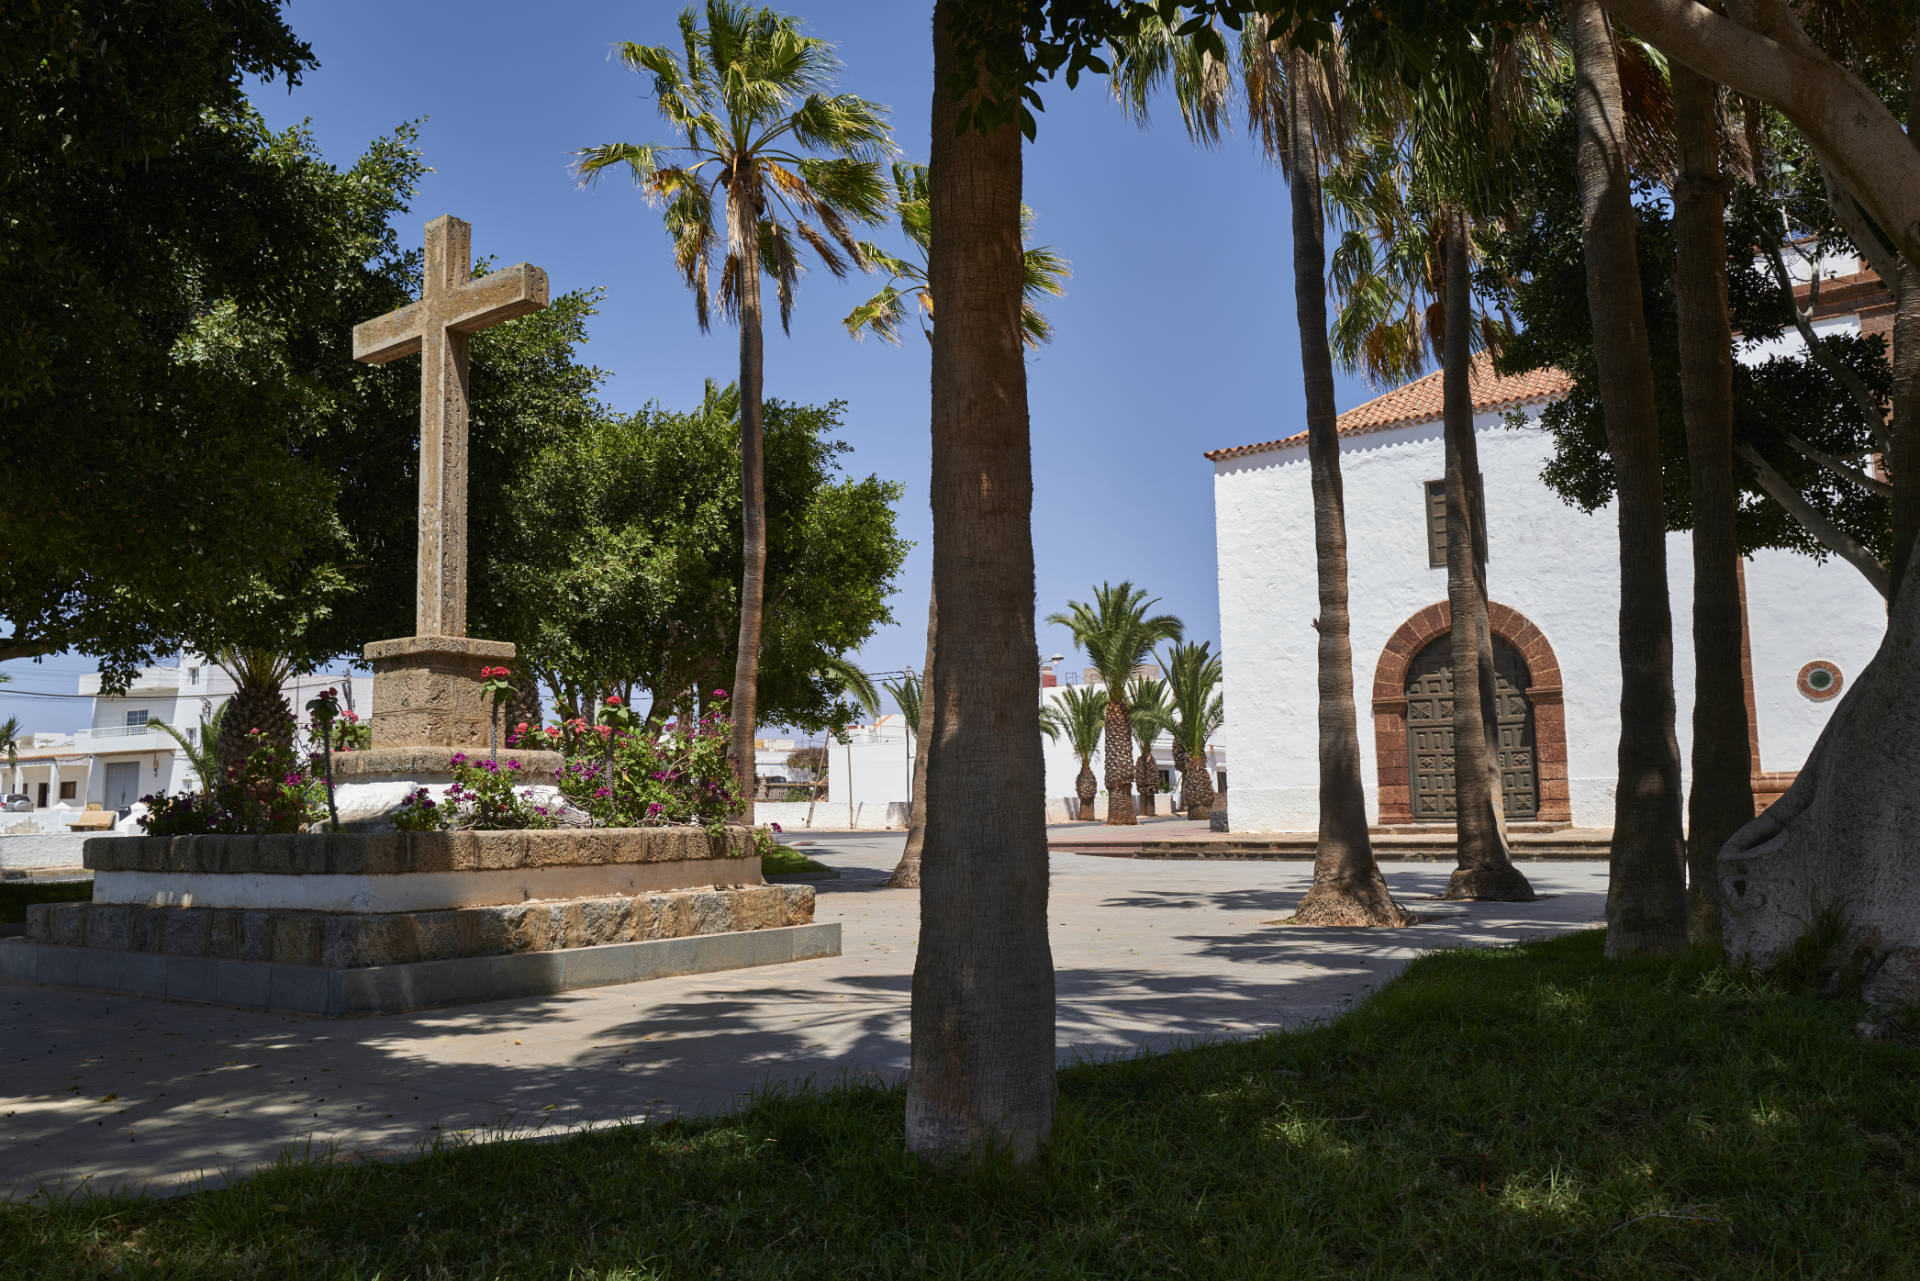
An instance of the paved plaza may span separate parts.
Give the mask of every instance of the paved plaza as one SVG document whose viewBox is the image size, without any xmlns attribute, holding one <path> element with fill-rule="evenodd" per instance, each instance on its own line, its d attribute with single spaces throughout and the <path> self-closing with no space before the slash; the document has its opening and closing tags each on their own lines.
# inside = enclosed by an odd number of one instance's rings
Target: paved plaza
<svg viewBox="0 0 1920 1281">
<path fill-rule="evenodd" d="M 790 837 L 843 875 L 820 886 L 817 920 L 844 925 L 842 957 L 395 1016 L 337 1021 L 0 982 L 0 1195 L 79 1183 L 167 1192 L 269 1162 L 289 1145 L 378 1157 L 401 1156 L 441 1135 L 530 1134 L 631 1119 L 729 1109 L 761 1084 L 902 1075 L 908 1063 L 909 988 L 915 950 L 917 893 L 883 888 L 903 836 L 890 833 Z M 1061 1060 L 1244 1035 L 1335 1015 L 1424 949 L 1509 942 L 1594 925 L 1604 917 L 1605 863 L 1525 863 L 1543 899 L 1526 905 L 1431 902 L 1451 868 L 1434 862 L 1386 864 L 1389 886 L 1427 921 L 1407 931 L 1278 929 L 1312 878 L 1307 861 L 1159 861 L 1054 853 L 1050 904 Z"/>
</svg>

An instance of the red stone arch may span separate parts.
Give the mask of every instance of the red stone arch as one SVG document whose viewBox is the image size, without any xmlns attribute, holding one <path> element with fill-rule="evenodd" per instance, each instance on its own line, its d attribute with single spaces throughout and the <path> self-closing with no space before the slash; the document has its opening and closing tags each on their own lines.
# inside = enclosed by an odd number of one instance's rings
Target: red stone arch
<svg viewBox="0 0 1920 1281">
<path fill-rule="evenodd" d="M 1450 605 L 1445 601 L 1429 606 L 1410 617 L 1389 637 L 1377 665 L 1372 700 L 1379 785 L 1379 811 L 1381 824 L 1412 823 L 1408 762 L 1406 677 L 1412 660 L 1432 641 L 1451 632 Z M 1533 708 L 1538 796 L 1538 822 L 1571 822 L 1562 680 L 1559 664 L 1548 639 L 1529 619 L 1507 605 L 1489 603 L 1491 630 L 1514 647 L 1527 664 L 1530 684 L 1526 692 Z"/>
</svg>

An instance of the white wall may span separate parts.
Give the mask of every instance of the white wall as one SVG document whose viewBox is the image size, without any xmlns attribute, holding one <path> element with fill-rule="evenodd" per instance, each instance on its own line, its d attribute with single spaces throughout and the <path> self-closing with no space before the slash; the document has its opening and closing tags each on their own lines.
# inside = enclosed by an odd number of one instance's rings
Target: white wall
<svg viewBox="0 0 1920 1281">
<path fill-rule="evenodd" d="M 1312 516 L 1306 450 L 1298 447 L 1217 462 L 1215 490 L 1222 633 L 1234 773 L 1230 813 L 1235 831 L 1312 830 L 1317 824 L 1316 617 Z M 1543 429 L 1509 430 L 1495 412 L 1475 418 L 1488 505 L 1490 597 L 1523 613 L 1547 636 L 1563 673 L 1572 818 L 1577 825 L 1610 826 L 1616 771 L 1619 696 L 1617 528 L 1612 507 L 1589 514 L 1567 505 L 1538 479 L 1553 446 Z M 1445 569 L 1429 566 L 1422 486 L 1443 473 L 1441 426 L 1431 423 L 1342 439 L 1342 468 L 1347 507 L 1351 625 L 1360 752 L 1370 817 L 1378 818 L 1378 779 L 1371 707 L 1373 677 L 1386 641 L 1414 613 L 1446 598 Z M 1793 677 L 1809 658 L 1829 658 L 1851 677 L 1872 653 L 1884 628 L 1884 606 L 1851 568 L 1833 561 L 1824 566 L 1789 553 L 1768 552 L 1747 566 L 1762 758 L 1767 769 L 1796 769 L 1833 704 L 1807 701 L 1794 690 Z M 1689 749 L 1693 678 L 1691 647 L 1691 554 L 1686 534 L 1668 538 L 1668 576 L 1674 621 L 1677 730 L 1684 763 Z"/>
</svg>

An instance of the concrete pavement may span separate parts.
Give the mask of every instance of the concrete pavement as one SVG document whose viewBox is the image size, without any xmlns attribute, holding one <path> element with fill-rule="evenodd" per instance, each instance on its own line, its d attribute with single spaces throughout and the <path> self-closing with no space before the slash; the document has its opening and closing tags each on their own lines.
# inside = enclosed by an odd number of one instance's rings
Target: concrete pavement
<svg viewBox="0 0 1920 1281">
<path fill-rule="evenodd" d="M 0 982 L 0 1193 L 26 1194 L 42 1184 L 177 1190 L 203 1177 L 256 1168 L 290 1145 L 334 1146 L 341 1155 L 399 1156 L 443 1134 L 539 1133 L 650 1116 L 728 1109 L 762 1083 L 900 1075 L 908 1064 L 908 1004 L 917 928 L 917 894 L 883 888 L 902 835 L 792 833 L 789 840 L 844 874 L 819 885 L 817 920 L 844 924 L 842 957 L 402 1015 L 333 1021 Z M 1050 894 L 1061 1059 L 1253 1033 L 1334 1015 L 1426 948 L 1514 941 L 1596 924 L 1604 915 L 1605 865 L 1530 862 L 1525 869 L 1545 898 L 1529 905 L 1422 902 L 1443 888 L 1449 868 L 1428 863 L 1386 865 L 1390 887 L 1430 922 L 1402 931 L 1276 929 L 1311 881 L 1307 863 L 1150 861 L 1055 853 Z"/>
</svg>

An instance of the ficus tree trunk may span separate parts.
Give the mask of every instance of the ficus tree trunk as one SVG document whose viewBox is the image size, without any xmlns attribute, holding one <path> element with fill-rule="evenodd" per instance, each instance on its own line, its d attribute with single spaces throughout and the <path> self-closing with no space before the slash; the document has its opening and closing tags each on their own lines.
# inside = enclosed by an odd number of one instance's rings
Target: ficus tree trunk
<svg viewBox="0 0 1920 1281">
<path fill-rule="evenodd" d="M 1510 860 L 1498 764 L 1497 689 L 1486 588 L 1486 540 L 1470 378 L 1471 289 L 1467 222 L 1462 212 L 1445 214 L 1445 327 L 1443 347 L 1443 418 L 1448 590 L 1450 609 L 1457 866 L 1444 893 L 1446 899 L 1531 900 L 1533 888 Z"/>
<path fill-rule="evenodd" d="M 1158 790 L 1158 771 L 1150 746 L 1143 749 L 1135 765 L 1135 786 L 1138 797 L 1139 814 L 1154 815 L 1156 811 L 1155 796 Z"/>
<path fill-rule="evenodd" d="M 953 85 L 979 85 L 988 59 L 1019 57 L 1018 22 L 978 23 L 981 50 L 960 66 L 953 31 L 963 0 L 937 0 L 934 11 L 934 63 L 929 185 L 932 234 L 928 285 L 941 310 L 932 338 L 932 512 L 937 651 L 925 697 L 933 706 L 919 936 L 911 996 L 911 1050 L 905 1128 L 908 1150 L 927 1156 L 977 1160 L 991 1153 L 1025 1164 L 1049 1144 L 1054 1112 L 1054 971 L 1047 931 L 1048 869 L 1036 638 L 1030 429 L 1020 319 L 1023 291 L 1021 136 L 1015 121 L 961 130 Z"/>
<path fill-rule="evenodd" d="M 922 675 L 922 695 L 915 735 L 915 747 L 910 788 L 910 806 L 907 836 L 903 853 L 888 881 L 891 888 L 919 888 L 920 870 L 926 830 L 926 801 L 929 752 L 928 746 L 932 731 L 932 703 L 926 692 L 930 691 L 934 667 L 937 614 L 937 595 L 930 595 L 926 659 Z"/>
<path fill-rule="evenodd" d="M 1690 936 L 1696 943 L 1720 940 L 1717 856 L 1727 840 L 1753 817 L 1751 742 L 1741 658 L 1744 631 L 1736 518 L 1738 499 L 1733 470 L 1732 343 L 1727 286 L 1724 212 L 1730 184 L 1721 170 L 1717 85 L 1678 62 L 1670 70 L 1680 168 L 1674 185 L 1675 283 L 1683 412 L 1689 460 L 1692 507 L 1694 701 L 1688 822 L 1687 891 Z"/>
<path fill-rule="evenodd" d="M 1288 139 L 1295 298 L 1305 396 L 1318 589 L 1318 696 L 1319 826 L 1312 886 L 1299 904 L 1293 921 L 1309 925 L 1408 925 L 1414 919 L 1391 898 L 1372 853 L 1362 784 L 1349 629 L 1346 537 L 1333 370 L 1326 317 L 1324 232 L 1319 159 L 1308 101 L 1309 54 L 1289 49 L 1287 57 Z M 1197 766 L 1206 789 L 1205 799 L 1188 794 L 1190 805 L 1210 809 L 1212 792 L 1203 755 L 1188 764 L 1188 778 Z"/>
<path fill-rule="evenodd" d="M 1110 825 L 1134 825 L 1136 821 L 1131 792 L 1133 779 L 1132 736 L 1130 717 L 1124 703 L 1112 696 L 1123 692 L 1110 687 L 1105 719 L 1103 765 L 1108 795 L 1106 822 Z"/>
<path fill-rule="evenodd" d="M 1566 9 L 1576 64 L 1575 99 L 1585 272 L 1606 435 L 1615 473 L 1621 568 L 1619 643 L 1622 673 L 1617 785 L 1608 895 L 1606 954 L 1616 957 L 1665 953 L 1685 948 L 1687 935 L 1679 761 L 1672 676 L 1672 645 L 1656 405 L 1649 341 L 1642 307 L 1624 142 L 1625 128 L 1619 77 L 1608 19 L 1597 0 L 1569 0 Z"/>
<path fill-rule="evenodd" d="M 738 176 L 728 192 L 729 242 L 738 254 L 740 441 L 743 511 L 743 554 L 737 658 L 729 706 L 731 717 L 731 752 L 743 799 L 739 822 L 753 824 L 756 781 L 754 750 L 758 673 L 766 556 L 763 432 L 763 339 L 757 209 L 749 182 Z"/>
</svg>

